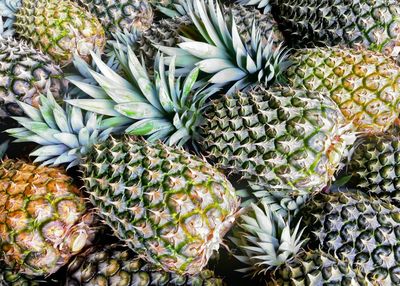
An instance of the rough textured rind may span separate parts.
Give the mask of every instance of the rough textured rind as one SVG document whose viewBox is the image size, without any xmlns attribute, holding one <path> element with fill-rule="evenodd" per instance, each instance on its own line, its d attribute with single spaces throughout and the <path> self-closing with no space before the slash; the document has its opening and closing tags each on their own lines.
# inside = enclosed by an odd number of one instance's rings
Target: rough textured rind
<svg viewBox="0 0 400 286">
<path fill-rule="evenodd" d="M 340 137 L 344 133 L 342 129 L 344 120 L 335 104 L 322 94 L 283 87 L 278 87 L 271 90 L 259 86 L 245 93 L 239 92 L 215 101 L 205 115 L 206 121 L 203 127 L 203 139 L 200 143 L 208 157 L 218 166 L 229 172 L 241 175 L 245 179 L 253 183 L 270 189 L 285 190 L 302 193 L 320 190 L 328 184 L 339 163 L 344 151 L 345 144 Z"/>
<path fill-rule="evenodd" d="M 350 49 L 331 48 L 299 49 L 291 58 L 293 65 L 287 70 L 287 76 L 291 84 L 295 87 L 315 91 L 326 92 L 337 103 L 347 120 L 353 122 L 358 131 L 383 131 L 388 129 L 398 116 L 400 112 L 400 68 L 393 60 L 378 53 L 364 50 L 359 51 Z"/>
<path fill-rule="evenodd" d="M 24 41 L 20 41 L 10 38 L 0 38 L 0 121 L 9 116 L 20 116 L 24 113 L 15 101 L 18 100 L 36 107 L 39 105 L 39 99 L 40 93 L 47 93 L 48 90 L 52 91 L 56 99 L 61 99 L 66 88 L 66 82 L 62 79 L 63 75 L 61 70 L 48 56 L 33 48 Z"/>
<path fill-rule="evenodd" d="M 196 274 L 206 265 L 213 251 L 218 249 L 224 235 L 233 224 L 239 203 L 233 188 L 227 179 L 208 164 L 180 149 L 168 147 L 160 143 L 151 143 L 129 138 L 119 140 L 111 139 L 101 144 L 97 145 L 82 165 L 84 182 L 92 203 L 96 206 L 107 223 L 113 228 L 115 235 L 146 260 L 167 271 L 183 274 Z"/>
<path fill-rule="evenodd" d="M 68 177 L 64 172 L 56 168 L 40 167 L 20 161 L 6 160 L 0 163 L 0 247 L 2 251 L 1 257 L 10 268 L 21 273 L 29 275 L 44 276 L 54 273 L 70 260 L 72 256 L 82 250 L 94 237 L 95 231 L 91 227 L 94 216 L 86 212 L 85 203 L 78 190 L 72 183 L 72 178 Z"/>
<path fill-rule="evenodd" d="M 118 282 L 118 285 L 123 286 L 148 285 L 159 286 L 169 285 L 192 286 L 221 286 L 225 285 L 222 279 L 216 277 L 212 270 L 204 270 L 192 276 L 187 275 L 181 276 L 157 269 L 152 265 L 143 261 L 128 248 L 120 245 L 109 245 L 107 246 L 101 245 L 91 249 L 79 255 L 69 264 L 65 286 L 89 286 L 94 285 L 111 286 Z"/>
<path fill-rule="evenodd" d="M 40 0 L 36 1 L 30 0 L 24 0 L 16 15 L 15 28 L 18 35 L 33 43 L 35 47 L 39 48 L 44 52 L 48 54 L 58 63 L 64 66 L 72 62 L 74 52 L 86 60 L 89 60 L 90 51 L 96 49 L 102 51 L 105 44 L 105 34 L 102 26 L 95 16 L 88 12 L 77 4 L 69 0 Z"/>
</svg>

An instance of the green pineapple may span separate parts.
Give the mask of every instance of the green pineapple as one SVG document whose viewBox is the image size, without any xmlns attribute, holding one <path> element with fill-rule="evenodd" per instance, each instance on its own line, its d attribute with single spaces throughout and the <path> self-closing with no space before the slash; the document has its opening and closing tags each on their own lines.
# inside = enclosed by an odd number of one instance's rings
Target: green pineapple
<svg viewBox="0 0 400 286">
<path fill-rule="evenodd" d="M 70 0 L 41 0 L 37 1 L 29 0 L 19 0 L 15 1 L 7 0 L 0 0 L 0 7 L 1 15 L 13 23 L 4 34 L 13 35 L 15 31 L 18 36 L 31 42 L 37 48 L 48 54 L 58 63 L 63 66 L 70 63 L 75 53 L 79 55 L 87 61 L 89 58 L 89 51 L 96 49 L 103 50 L 105 43 L 105 36 L 104 31 L 98 20 L 91 14 L 83 9 L 76 3 Z"/>
<path fill-rule="evenodd" d="M 124 32 L 131 33 L 137 31 L 146 31 L 151 25 L 153 21 L 153 11 L 150 4 L 147 0 L 78 0 L 84 6 L 101 21 L 105 31 L 110 37 L 113 33 L 120 32 Z"/>
<path fill-rule="evenodd" d="M 29 45 L 23 41 L 17 41 L 11 38 L 0 38 L 0 121 L 4 121 L 6 117 L 23 115 L 23 112 L 16 102 L 18 100 L 34 106 L 38 106 L 40 93 L 51 90 L 57 99 L 61 99 L 66 86 L 61 69 L 56 65 L 52 61 L 49 57 L 34 49 Z"/>
<path fill-rule="evenodd" d="M 41 97 L 41 110 L 19 103 L 30 117 L 15 118 L 24 127 L 7 131 L 20 141 L 33 141 L 43 146 L 30 154 L 37 157 L 36 161 L 54 165 L 59 164 L 79 165 L 82 172 L 82 177 L 91 202 L 99 209 L 99 213 L 120 239 L 147 261 L 165 270 L 179 274 L 196 274 L 206 265 L 213 251 L 218 249 L 224 235 L 234 222 L 239 202 L 229 181 L 213 167 L 207 163 L 181 149 L 169 147 L 159 142 L 151 143 L 132 138 L 106 139 L 113 126 L 120 126 L 121 122 L 118 118 L 109 118 L 99 122 L 91 121 L 92 131 L 84 130 L 76 117 L 79 109 L 70 107 L 63 111 L 56 103 L 49 94 L 47 98 Z M 142 133 L 149 128 L 142 124 Z M 183 84 L 184 91 L 189 84 Z M 142 109 L 146 114 L 149 109 Z"/>
<path fill-rule="evenodd" d="M 335 48 L 316 48 L 314 49 L 306 49 L 297 51 L 291 58 L 293 64 L 287 71 L 286 75 L 292 86 L 313 91 L 325 92 L 337 103 L 345 117 L 355 125 L 359 131 L 383 131 L 388 129 L 397 118 L 400 111 L 400 94 L 399 90 L 400 74 L 400 69 L 394 61 L 380 54 L 368 51 L 360 51 Z"/>
<path fill-rule="evenodd" d="M 400 190 L 400 161 L 399 154 L 400 148 L 398 135 L 387 132 L 383 134 L 366 134 L 360 137 L 356 142 L 353 148 L 346 168 L 347 174 L 352 176 L 350 183 L 362 190 L 371 194 L 382 196 L 389 196 L 397 197 Z"/>
<path fill-rule="evenodd" d="M 297 194 L 318 190 L 326 186 L 331 180 L 344 153 L 345 147 L 348 143 L 347 126 L 336 105 L 329 99 L 318 93 L 278 87 L 271 91 L 262 85 L 243 93 L 236 93 L 210 104 L 209 110 L 205 112 L 207 98 L 219 90 L 213 86 L 207 87 L 196 81 L 200 68 L 193 69 L 183 83 L 175 78 L 175 71 L 174 59 L 170 64 L 168 73 L 165 69 L 163 56 L 155 61 L 155 78 L 151 79 L 130 48 L 127 54 L 121 52 L 119 60 L 125 68 L 126 78 L 117 74 L 97 57 L 92 55 L 102 74 L 90 71 L 100 87 L 84 83 L 71 79 L 73 84 L 93 98 L 67 100 L 70 104 L 124 122 L 125 134 L 146 136 L 149 141 L 160 139 L 171 145 L 183 145 L 191 143 L 204 150 L 205 154 L 220 167 L 231 173 L 238 174 L 255 184 L 271 189 L 293 191 Z"/>
<path fill-rule="evenodd" d="M 260 8 L 266 7 L 268 12 L 269 1 L 272 7 L 272 11 L 277 20 L 280 24 L 280 27 L 291 44 L 297 47 L 313 47 L 316 45 L 345 45 L 352 48 L 359 47 L 372 50 L 395 58 L 399 57 L 400 37 L 398 32 L 400 28 L 400 9 L 397 0 L 379 0 L 375 1 L 363 0 L 357 0 L 345 1 L 341 0 L 329 1 L 307 0 L 240 0 L 241 3 L 247 5 L 254 5 Z"/>
<path fill-rule="evenodd" d="M 128 248 L 124 246 L 113 244 L 115 245 L 99 246 L 95 247 L 75 257 L 74 261 L 69 264 L 67 272 L 67 279 L 64 286 L 78 286 L 101 285 L 105 286 L 118 285 L 122 286 L 149 285 L 159 286 L 164 285 L 177 285 L 220 286 L 224 285 L 223 280 L 214 276 L 213 270 L 203 270 L 199 273 L 193 276 L 181 276 L 163 271 L 156 268 L 150 264 L 145 262 L 136 255 Z"/>
</svg>

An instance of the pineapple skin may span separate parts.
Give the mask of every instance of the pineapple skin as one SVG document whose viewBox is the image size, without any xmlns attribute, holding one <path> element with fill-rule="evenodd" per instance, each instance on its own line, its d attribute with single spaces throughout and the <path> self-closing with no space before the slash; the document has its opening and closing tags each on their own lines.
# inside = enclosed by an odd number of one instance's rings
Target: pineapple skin
<svg viewBox="0 0 400 286">
<path fill-rule="evenodd" d="M 354 48 L 358 47 L 384 53 L 385 55 L 397 58 L 399 51 L 396 47 L 400 47 L 400 8 L 397 0 L 379 0 L 375 1 L 365 0 L 353 0 L 349 1 L 337 0 L 330 1 L 310 0 L 271 0 L 271 4 L 273 8 L 272 11 L 289 43 L 298 48 L 311 47 L 317 45 L 326 46 L 343 45 Z"/>
<path fill-rule="evenodd" d="M 158 269 L 142 260 L 127 247 L 119 245 L 108 245 L 104 246 L 95 247 L 75 257 L 68 267 L 67 278 L 65 286 L 93 286 L 98 285 L 107 286 L 116 285 L 117 282 L 119 286 L 147 285 L 160 286 L 164 285 L 201 286 L 221 286 L 225 285 L 221 279 L 214 276 L 213 270 L 204 270 L 192 276 L 187 275 L 181 276 Z"/>
<path fill-rule="evenodd" d="M 24 41 L 20 41 L 10 38 L 0 38 L 0 119 L 11 116 L 23 116 L 23 111 L 15 101 L 18 100 L 35 107 L 39 106 L 39 97 L 41 93 L 46 93 L 49 89 L 53 93 L 56 99 L 62 99 L 64 90 L 66 89 L 67 83 L 62 79 L 63 74 L 60 68 L 46 55 L 41 52 L 36 50 Z"/>
<path fill-rule="evenodd" d="M 105 33 L 98 19 L 74 2 L 69 0 L 40 0 L 36 1 L 30 0 L 24 0 L 16 15 L 15 28 L 17 34 L 27 40 L 31 41 L 35 46 L 51 56 L 56 62 L 63 66 L 67 65 L 72 62 L 75 52 L 82 58 L 89 62 L 90 56 L 90 51 L 96 49 L 103 51 L 105 44 Z"/>
<path fill-rule="evenodd" d="M 150 143 L 128 138 L 119 140 L 111 139 L 95 146 L 81 166 L 86 189 L 89 193 L 91 202 L 99 209 L 104 220 L 113 230 L 115 235 L 147 261 L 167 271 L 179 274 L 196 274 L 202 270 L 207 263 L 213 251 L 218 249 L 224 235 L 230 228 L 234 222 L 239 203 L 233 188 L 227 179 L 210 165 L 179 149 L 168 147 L 160 143 Z"/>
<path fill-rule="evenodd" d="M 387 134 L 368 134 L 359 138 L 356 142 L 351 153 L 352 155 L 347 166 L 348 174 L 353 176 L 351 182 L 356 187 L 363 191 L 373 195 L 398 197 L 400 190 L 400 155 L 399 157 L 400 147 L 399 138 L 397 134 L 385 133 Z"/>
<path fill-rule="evenodd" d="M 364 279 L 372 281 L 376 285 L 398 285 L 400 281 L 399 275 L 400 269 L 400 263 L 398 256 L 400 249 L 398 243 L 400 236 L 399 230 L 400 224 L 400 210 L 392 201 L 367 195 L 358 191 L 339 189 L 338 193 L 318 194 L 308 203 L 302 211 L 304 216 L 304 223 L 311 235 L 309 245 L 319 245 L 320 250 L 330 254 L 337 259 L 346 262 L 353 270 L 358 272 Z"/>
<path fill-rule="evenodd" d="M 84 6 L 100 20 L 106 32 L 110 37 L 112 33 L 128 31 L 126 32 L 143 31 L 149 29 L 153 21 L 153 11 L 150 4 L 147 0 L 78 0 Z"/>
<path fill-rule="evenodd" d="M 91 226 L 94 216 L 86 211 L 85 203 L 78 190 L 72 183 L 72 178 L 68 177 L 64 172 L 56 168 L 40 167 L 20 161 L 6 159 L 0 163 L 0 248 L 2 252 L 1 257 L 12 271 L 17 271 L 21 274 L 37 276 L 46 276 L 54 273 L 69 261 L 72 256 L 80 251 L 94 239 L 95 231 Z"/>
<path fill-rule="evenodd" d="M 400 111 L 400 94 L 399 90 L 400 76 L 400 68 L 394 61 L 378 53 L 364 50 L 358 50 L 335 48 L 316 48 L 312 49 L 305 49 L 297 51 L 291 58 L 294 64 L 287 70 L 287 77 L 292 86 L 299 88 L 304 88 L 311 91 L 325 92 L 337 103 L 346 119 L 354 124 L 357 131 L 369 131 L 378 132 L 387 130 L 397 118 Z"/>
<path fill-rule="evenodd" d="M 205 115 L 205 122 L 202 128 L 202 139 L 199 143 L 207 156 L 219 168 L 225 169 L 227 172 L 239 175 L 250 183 L 272 190 L 285 190 L 298 194 L 302 194 L 320 190 L 330 182 L 344 152 L 345 145 L 340 138 L 344 124 L 344 119 L 334 102 L 318 93 L 282 87 L 267 89 L 261 85 L 247 92 L 238 92 L 230 96 L 215 100 Z"/>
</svg>

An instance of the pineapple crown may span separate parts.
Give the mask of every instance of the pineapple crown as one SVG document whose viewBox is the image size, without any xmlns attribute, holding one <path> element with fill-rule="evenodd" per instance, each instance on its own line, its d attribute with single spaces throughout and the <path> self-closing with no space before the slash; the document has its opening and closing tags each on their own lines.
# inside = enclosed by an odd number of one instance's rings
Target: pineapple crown
<svg viewBox="0 0 400 286">
<path fill-rule="evenodd" d="M 197 80 L 199 69 L 195 67 L 184 79 L 175 77 L 175 58 L 171 59 L 168 71 L 165 70 L 164 57 L 157 55 L 154 65 L 155 74 L 153 80 L 149 77 L 145 66 L 141 64 L 132 50 L 129 46 L 127 54 L 123 49 L 116 50 L 119 63 L 125 74 L 125 78 L 115 72 L 96 55 L 92 54 L 100 73 L 89 68 L 89 72 L 99 86 L 78 81 L 73 78 L 69 78 L 71 82 L 92 98 L 88 99 L 72 99 L 67 102 L 80 108 L 110 117 L 119 122 L 125 129 L 126 134 L 146 137 L 150 141 L 163 140 L 168 144 L 181 146 L 197 135 L 196 130 L 202 119 L 202 111 L 206 106 L 205 101 L 219 89 L 208 86 L 203 82 Z"/>
<path fill-rule="evenodd" d="M 263 13 L 266 14 L 270 13 L 271 9 L 270 2 L 270 0 L 236 0 L 237 3 L 242 5 L 251 6 L 255 6 L 259 9 L 263 9 Z"/>
<path fill-rule="evenodd" d="M 170 60 L 173 56 L 177 57 L 176 66 L 181 67 L 180 72 L 187 73 L 196 66 L 203 72 L 210 75 L 209 82 L 219 86 L 229 86 L 228 94 L 241 90 L 258 83 L 263 83 L 267 86 L 275 82 L 283 81 L 283 72 L 291 65 L 288 59 L 288 51 L 280 44 L 277 48 L 271 35 L 267 41 L 263 41 L 260 30 L 253 21 L 250 40 L 245 39 L 239 33 L 232 12 L 229 17 L 225 17 L 219 3 L 212 0 L 193 0 L 192 4 L 188 5 L 189 9 L 188 14 L 198 33 L 203 37 L 203 41 L 198 41 L 182 36 L 183 42 L 176 47 L 157 46 L 162 52 L 171 57 L 166 57 L 166 62 Z"/>
<path fill-rule="evenodd" d="M 0 144 L 0 159 L 4 157 L 9 145 L 9 141 L 8 140 Z"/>
<path fill-rule="evenodd" d="M 81 159 L 91 148 L 95 144 L 106 140 L 109 136 L 116 124 L 112 119 L 102 120 L 102 118 L 93 113 L 83 113 L 81 109 L 67 105 L 63 108 L 57 103 L 52 94 L 48 91 L 47 96 L 40 95 L 40 106 L 36 108 L 17 100 L 18 105 L 22 108 L 26 116 L 22 117 L 13 117 L 22 127 L 6 130 L 10 135 L 16 138 L 15 142 L 34 142 L 42 146 L 29 155 L 36 156 L 35 162 L 40 162 L 44 165 L 58 165 L 67 163 L 69 168 L 79 164 Z"/>
<path fill-rule="evenodd" d="M 19 9 L 22 4 L 22 0 L 0 0 L 0 35 L 4 37 L 7 37 L 14 36 L 15 32 L 13 25 L 14 25 L 16 18 L 16 13 Z"/>
<path fill-rule="evenodd" d="M 249 266 L 238 270 L 240 272 L 257 274 L 264 273 L 270 270 L 286 263 L 293 259 L 300 251 L 307 239 L 301 240 L 304 229 L 300 229 L 300 220 L 292 231 L 290 224 L 290 217 L 284 219 L 281 214 L 272 210 L 270 205 L 266 200 L 261 199 L 258 205 L 252 204 L 247 212 L 240 216 L 238 228 L 241 229 L 230 238 L 235 245 L 241 250 L 242 255 L 234 256 L 241 262 Z"/>
</svg>

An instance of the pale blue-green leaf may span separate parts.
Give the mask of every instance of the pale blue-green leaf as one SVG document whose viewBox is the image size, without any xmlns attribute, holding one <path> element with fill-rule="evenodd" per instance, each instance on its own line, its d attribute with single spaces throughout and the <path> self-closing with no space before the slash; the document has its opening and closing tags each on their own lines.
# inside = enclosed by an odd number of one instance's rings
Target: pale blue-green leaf
<svg viewBox="0 0 400 286">
<path fill-rule="evenodd" d="M 150 104 L 138 102 L 133 102 L 129 103 L 119 104 L 115 106 L 115 110 L 121 114 L 134 119 L 156 118 L 158 117 L 162 118 L 164 116 L 163 115 L 160 111 Z"/>
<path fill-rule="evenodd" d="M 199 58 L 204 59 L 214 58 L 229 59 L 229 55 L 225 52 L 225 50 L 214 46 L 207 43 L 199 42 L 184 42 L 177 45 L 179 46 L 179 47 L 185 50 L 192 55 Z"/>
<path fill-rule="evenodd" d="M 86 127 L 91 133 L 94 130 L 98 129 L 98 118 L 96 114 L 94 113 L 90 113 L 88 119 L 86 123 Z"/>
<path fill-rule="evenodd" d="M 93 112 L 99 114 L 110 116 L 121 116 L 119 113 L 114 110 L 114 107 L 116 103 L 112 100 L 102 99 L 69 99 L 71 100 L 66 100 L 67 103 L 82 109 Z"/>
<path fill-rule="evenodd" d="M 114 117 L 108 118 L 102 120 L 100 125 L 98 126 L 100 130 L 111 128 L 119 127 L 126 128 L 127 125 L 132 124 L 132 123 L 134 120 L 128 117 L 122 116 L 118 117 Z"/>
<path fill-rule="evenodd" d="M 157 92 L 153 83 L 149 79 L 145 78 L 139 78 L 138 80 L 138 84 L 144 96 L 148 101 L 152 105 L 156 108 L 160 110 L 162 110 L 162 108 L 160 104 Z"/>
<path fill-rule="evenodd" d="M 169 146 L 173 146 L 177 144 L 183 137 L 189 136 L 189 133 L 187 129 L 186 128 L 182 128 L 173 133 L 169 138 L 167 142 L 167 143 Z"/>
<path fill-rule="evenodd" d="M 80 145 L 76 136 L 76 135 L 68 133 L 56 133 L 58 134 L 54 134 L 54 138 L 55 138 L 60 142 L 64 144 L 70 148 L 76 148 L 80 146 Z"/>
<path fill-rule="evenodd" d="M 173 125 L 170 122 L 164 119 L 145 119 L 137 122 L 133 124 L 126 129 L 126 133 L 130 135 L 134 135 L 138 136 L 143 135 L 148 135 L 153 134 L 153 133 L 163 129 L 169 128 Z"/>
<path fill-rule="evenodd" d="M 146 141 L 153 142 L 159 140 L 164 140 L 169 137 L 170 133 L 174 131 L 175 129 L 172 125 L 170 128 L 162 129 L 159 131 L 154 133 L 146 139 L 148 140 Z"/>
<path fill-rule="evenodd" d="M 84 128 L 80 130 L 78 136 L 79 142 L 79 146 L 88 146 L 90 141 L 90 134 L 88 129 L 86 128 Z"/>
<path fill-rule="evenodd" d="M 235 68 L 235 66 L 230 60 L 224 59 L 214 58 L 210 58 L 212 59 L 208 59 L 200 61 L 197 64 L 201 71 L 208 73 L 215 73 L 224 69 L 231 68 Z"/>
<path fill-rule="evenodd" d="M 170 113 L 174 111 L 174 103 L 171 98 L 168 92 L 169 91 L 168 87 L 168 83 L 165 81 L 165 77 L 164 75 L 164 80 L 160 79 L 157 74 L 155 79 L 158 84 L 159 88 L 158 90 L 159 98 L 160 103 L 165 111 L 165 112 Z"/>
<path fill-rule="evenodd" d="M 175 66 L 176 58 L 174 55 L 171 59 L 169 66 L 168 75 L 169 89 L 169 93 L 172 101 L 175 102 L 177 98 L 177 95 L 175 91 Z"/>
<path fill-rule="evenodd" d="M 253 73 L 257 72 L 257 68 L 256 64 L 253 60 L 249 54 L 248 53 L 246 60 L 246 69 L 249 73 Z"/>
<path fill-rule="evenodd" d="M 178 56 L 176 57 L 187 56 L 191 54 L 180 48 L 174 47 L 160 46 L 156 46 L 160 51 L 167 55 L 172 56 Z"/>
<path fill-rule="evenodd" d="M 84 125 L 82 111 L 80 108 L 74 107 L 73 107 L 71 111 L 70 119 L 71 127 L 74 133 L 77 133 L 80 129 L 84 127 Z"/>
<path fill-rule="evenodd" d="M 63 132 L 71 133 L 72 131 L 69 125 L 68 118 L 68 117 L 65 111 L 61 107 L 57 106 L 55 106 L 53 110 L 53 113 L 55 121 L 60 131 L 61 130 Z"/>
<path fill-rule="evenodd" d="M 69 149 L 68 148 L 66 145 L 61 144 L 59 145 L 52 145 L 40 147 L 40 148 L 34 151 L 29 155 L 33 156 L 55 156 L 60 155 Z"/>
<path fill-rule="evenodd" d="M 85 83 L 81 81 L 76 81 L 73 79 L 69 77 L 66 78 L 70 81 L 70 82 L 76 86 L 86 94 L 93 98 L 100 99 L 106 99 L 109 97 L 103 88 L 90 84 Z"/>
<path fill-rule="evenodd" d="M 73 162 L 73 161 L 78 159 L 78 157 L 77 156 L 73 156 L 66 154 L 68 153 L 64 153 L 59 156 L 58 156 L 54 162 L 54 165 L 58 166 L 63 164 Z"/>
<path fill-rule="evenodd" d="M 43 121 L 42 118 L 40 111 L 32 106 L 20 101 L 17 101 L 17 103 L 28 117 L 30 117 L 33 121 L 37 121 L 39 122 Z"/>
<path fill-rule="evenodd" d="M 215 45 L 220 48 L 224 48 L 224 45 L 219 36 L 219 34 L 216 30 L 207 13 L 207 9 L 205 5 L 201 5 L 206 2 L 200 2 L 199 0 L 195 0 L 197 3 L 198 12 L 202 23 L 200 24 L 204 25 L 205 29 L 207 32 L 211 40 L 212 41 L 208 43 Z M 208 10 L 210 13 L 216 8 L 210 6 Z"/>
<path fill-rule="evenodd" d="M 240 80 L 241 79 L 247 75 L 247 73 L 242 70 L 238 68 L 229 68 L 216 73 L 209 81 L 210 83 L 221 84 L 226 84 L 227 82 Z"/>
<path fill-rule="evenodd" d="M 199 68 L 196 68 L 192 70 L 186 78 L 184 82 L 183 87 L 181 99 L 181 105 L 184 106 L 186 102 L 188 97 L 193 89 L 194 84 L 195 84 L 199 74 Z"/>
</svg>

